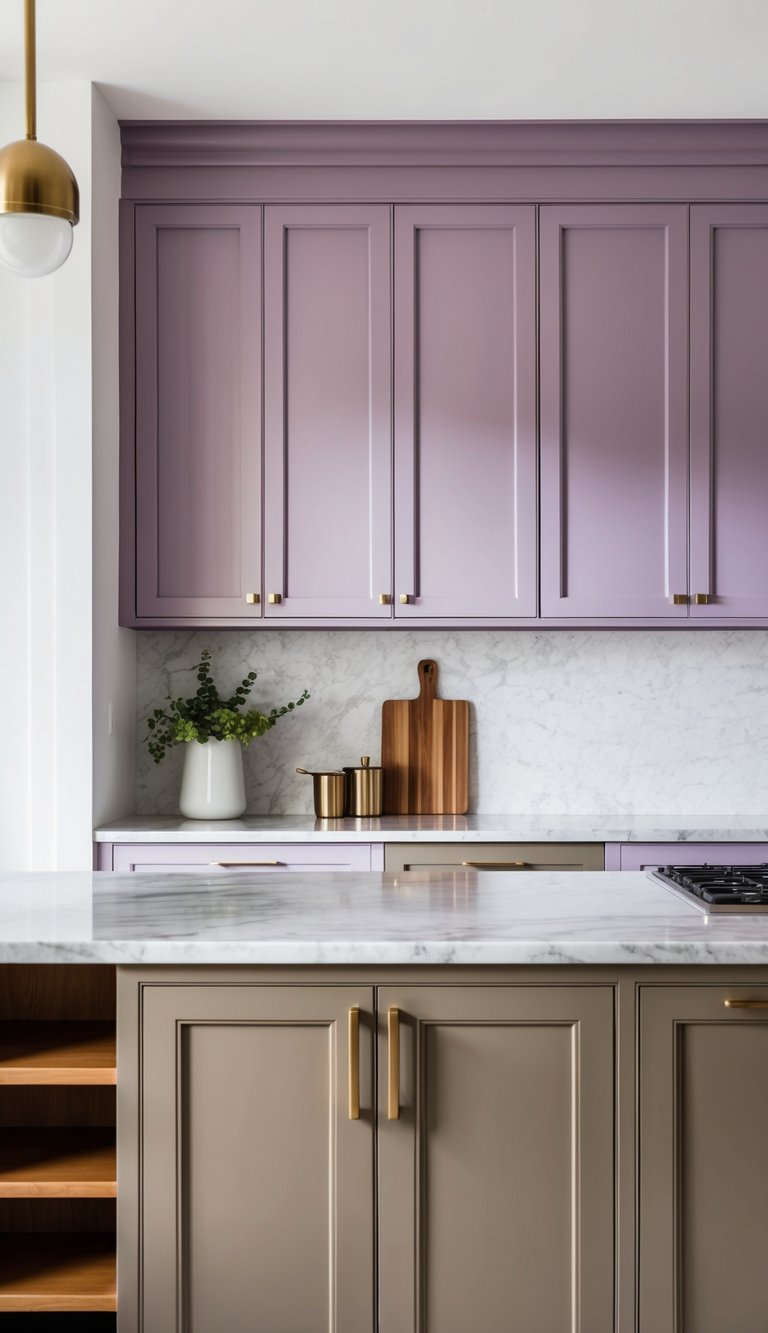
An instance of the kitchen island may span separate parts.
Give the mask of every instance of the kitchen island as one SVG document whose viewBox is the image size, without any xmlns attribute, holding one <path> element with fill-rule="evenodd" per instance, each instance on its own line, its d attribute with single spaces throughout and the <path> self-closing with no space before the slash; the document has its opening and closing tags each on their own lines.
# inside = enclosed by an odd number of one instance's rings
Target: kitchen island
<svg viewBox="0 0 768 1333">
<path fill-rule="evenodd" d="M 767 1322 L 764 1107 L 768 1098 L 768 915 L 711 916 L 643 873 L 479 873 L 469 869 L 455 874 L 67 874 L 0 877 L 0 961 L 4 995 L 66 994 L 67 978 L 117 976 L 119 1333 L 163 1333 L 178 1327 L 273 1333 L 532 1333 L 720 1333 L 728 1327 L 757 1333 Z"/>
<path fill-rule="evenodd" d="M 482 874 L 470 869 L 455 873 L 401 874 L 362 872 L 296 875 L 202 874 L 186 875 L 73 873 L 0 876 L 0 963 L 44 963 L 306 965 L 495 966 L 599 964 L 612 966 L 687 965 L 768 965 L 768 914 L 711 917 L 644 873 L 616 872 Z"/>
</svg>

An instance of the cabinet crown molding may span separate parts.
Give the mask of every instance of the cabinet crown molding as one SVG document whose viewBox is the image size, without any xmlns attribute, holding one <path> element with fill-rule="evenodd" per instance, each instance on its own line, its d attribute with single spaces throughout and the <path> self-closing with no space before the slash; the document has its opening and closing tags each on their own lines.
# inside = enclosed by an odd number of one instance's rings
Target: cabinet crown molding
<svg viewBox="0 0 768 1333">
<path fill-rule="evenodd" d="M 677 165 L 768 166 L 768 120 L 690 121 L 637 120 L 629 121 L 454 121 L 120 121 L 123 167 L 221 166 L 456 166 L 634 166 Z"/>
</svg>

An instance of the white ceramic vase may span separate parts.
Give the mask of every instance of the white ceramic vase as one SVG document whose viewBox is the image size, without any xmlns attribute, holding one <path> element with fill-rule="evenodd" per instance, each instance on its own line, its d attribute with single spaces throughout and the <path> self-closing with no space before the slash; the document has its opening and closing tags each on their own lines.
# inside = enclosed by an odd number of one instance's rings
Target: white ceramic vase
<svg viewBox="0 0 768 1333">
<path fill-rule="evenodd" d="M 246 802 L 243 772 L 242 745 L 234 739 L 220 740 L 211 738 L 204 744 L 194 741 L 186 742 L 180 798 L 180 811 L 186 818 L 208 820 L 237 818 L 245 812 Z"/>
</svg>

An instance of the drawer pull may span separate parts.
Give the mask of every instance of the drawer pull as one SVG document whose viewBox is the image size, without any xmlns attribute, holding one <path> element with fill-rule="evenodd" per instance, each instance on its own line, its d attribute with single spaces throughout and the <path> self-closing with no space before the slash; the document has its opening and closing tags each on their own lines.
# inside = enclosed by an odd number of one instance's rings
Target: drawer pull
<svg viewBox="0 0 768 1333">
<path fill-rule="evenodd" d="M 275 867 L 287 864 L 278 860 L 213 860 L 208 865 L 224 868 L 247 867 Z"/>
<path fill-rule="evenodd" d="M 389 1007 L 387 1016 L 388 1028 L 388 1093 L 387 1118 L 391 1121 L 400 1119 L 400 1011 L 395 1007 Z"/>
<path fill-rule="evenodd" d="M 360 1120 L 359 1052 L 359 1006 L 351 1006 L 348 1012 L 348 1048 L 349 1052 L 348 1095 L 348 1119 L 353 1120 Z"/>
<path fill-rule="evenodd" d="M 484 869 L 508 869 L 513 870 L 526 868 L 532 864 L 524 860 L 510 861 L 472 860 L 466 860 L 461 863 L 462 867 Z"/>
<path fill-rule="evenodd" d="M 768 1009 L 768 999 L 764 1000 L 736 999 L 724 999 L 724 1007 L 731 1009 Z"/>
</svg>

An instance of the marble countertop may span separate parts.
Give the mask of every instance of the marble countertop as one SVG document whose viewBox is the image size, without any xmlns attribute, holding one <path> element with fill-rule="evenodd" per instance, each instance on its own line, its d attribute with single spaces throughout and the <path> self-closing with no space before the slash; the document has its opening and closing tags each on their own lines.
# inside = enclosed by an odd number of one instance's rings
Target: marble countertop
<svg viewBox="0 0 768 1333">
<path fill-rule="evenodd" d="M 613 819 L 598 815 L 575 816 L 499 815 L 475 815 L 461 816 L 389 816 L 361 819 L 318 820 L 307 816 L 265 816 L 226 821 L 194 821 L 175 816 L 131 816 L 100 827 L 93 836 L 98 843 L 297 843 L 320 842 L 339 843 L 362 842 L 638 842 L 642 843 L 725 842 L 768 842 L 768 827 L 747 826 L 735 816 L 684 825 L 673 823 L 660 814 Z"/>
<path fill-rule="evenodd" d="M 526 964 L 678 964 L 768 965 L 768 914 L 711 917 L 643 873 L 616 872 L 480 874 L 469 872 L 414 875 L 368 873 L 273 875 L 142 875 L 91 873 L 8 874 L 0 875 L 0 962 L 100 962 L 130 964 L 287 964 L 317 965 Z"/>
</svg>

